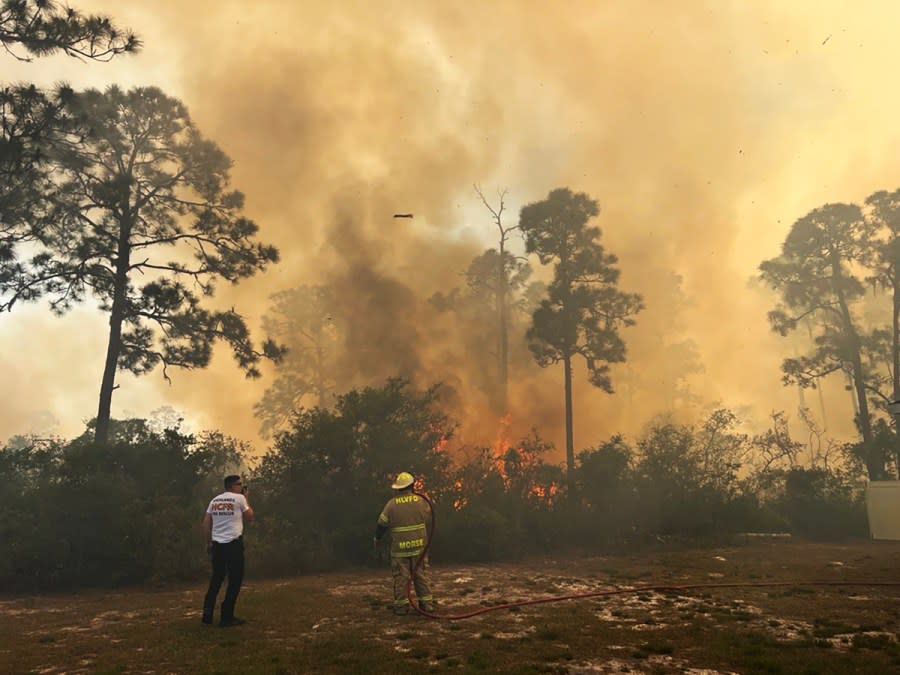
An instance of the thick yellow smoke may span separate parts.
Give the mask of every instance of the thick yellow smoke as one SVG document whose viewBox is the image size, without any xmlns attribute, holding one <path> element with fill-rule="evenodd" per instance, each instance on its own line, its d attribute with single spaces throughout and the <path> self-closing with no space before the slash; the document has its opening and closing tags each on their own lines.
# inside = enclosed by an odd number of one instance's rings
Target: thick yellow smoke
<svg viewBox="0 0 900 675">
<path fill-rule="evenodd" d="M 358 319 L 351 334 L 360 384 L 397 372 L 422 385 L 441 379 L 451 384 L 466 440 L 487 442 L 497 421 L 478 387 L 457 325 L 429 309 L 428 296 L 464 284 L 461 275 L 473 257 L 495 242 L 491 219 L 471 187 L 509 188 L 507 224 L 515 224 L 520 207 L 563 185 L 599 200 L 604 245 L 620 257 L 622 289 L 643 293 L 647 308 L 625 335 L 630 359 L 613 370 L 614 396 L 591 389 L 579 367 L 576 382 L 576 448 L 594 445 L 615 432 L 634 434 L 653 416 L 670 411 L 688 421 L 717 403 L 739 408 L 760 425 L 772 410 L 796 411 L 797 391 L 781 386 L 779 364 L 793 347 L 769 332 L 765 315 L 774 298 L 748 283 L 760 261 L 775 255 L 793 220 L 828 201 L 861 201 L 874 190 L 900 186 L 892 70 L 899 47 L 891 32 L 897 9 L 844 3 L 596 2 L 385 3 L 176 1 L 120 2 L 93 0 L 77 7 L 110 14 L 142 35 L 145 51 L 104 66 L 56 58 L 29 65 L 3 61 L 3 79 L 67 80 L 76 86 L 156 84 L 185 101 L 203 133 L 217 141 L 234 160 L 234 185 L 247 194 L 248 214 L 262 225 L 261 237 L 281 248 L 283 264 L 235 288 L 220 289 L 221 303 L 236 306 L 257 326 L 272 293 L 302 284 L 328 283 L 337 288 L 342 306 Z M 0 431 L 16 433 L 43 410 L 56 415 L 65 434 L 94 414 L 105 318 L 87 310 L 60 321 L 35 308 L 0 318 L 4 366 L 21 395 L 0 414 Z M 273 377 L 246 383 L 223 349 L 209 371 L 176 375 L 170 388 L 155 374 L 141 380 L 121 376 L 113 414 L 142 414 L 168 403 L 196 424 L 255 439 L 258 426 L 251 409 Z M 514 432 L 533 427 L 562 447 L 562 376 L 559 367 L 541 371 L 526 361 L 512 364 L 510 397 Z M 829 399 L 831 432 L 851 431 L 849 397 L 839 391 Z M 411 221 L 390 218 L 397 210 L 416 214 Z"/>
</svg>

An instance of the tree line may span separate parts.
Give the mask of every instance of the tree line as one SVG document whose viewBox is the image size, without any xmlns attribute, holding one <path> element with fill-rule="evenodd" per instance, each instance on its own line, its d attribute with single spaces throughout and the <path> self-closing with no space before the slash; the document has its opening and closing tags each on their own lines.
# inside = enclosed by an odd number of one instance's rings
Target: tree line
<svg viewBox="0 0 900 675">
<path fill-rule="evenodd" d="M 8 549 L 0 561 L 0 585 L 7 590 L 32 591 L 201 578 L 208 564 L 199 523 L 207 499 L 221 490 L 221 476 L 239 472 L 249 486 L 257 518 L 246 530 L 250 570 L 257 576 L 302 574 L 378 564 L 371 550 L 371 533 L 398 466 L 411 470 L 435 506 L 437 528 L 431 549 L 432 561 L 442 564 L 497 561 L 532 554 L 600 553 L 690 542 L 730 542 L 744 532 L 785 532 L 815 540 L 866 536 L 866 518 L 854 454 L 843 447 L 849 468 L 801 460 L 803 444 L 791 438 L 779 416 L 765 433 L 750 436 L 739 431 L 741 420 L 731 411 L 719 409 L 694 426 L 657 418 L 633 442 L 615 434 L 577 452 L 572 473 L 574 498 L 568 491 L 565 469 L 547 458 L 552 446 L 535 431 L 511 444 L 499 457 L 492 447 L 466 446 L 452 460 L 445 448 L 460 426 L 441 406 L 439 386 L 421 390 L 398 378 L 377 386 L 353 389 L 338 396 L 332 407 L 299 409 L 260 459 L 245 444 L 214 431 L 191 434 L 144 419 L 112 420 L 107 443 L 96 443 L 91 428 L 74 440 L 15 437 L 0 451 L 0 496 L 6 508 L 0 534 Z"/>
<path fill-rule="evenodd" d="M 259 226 L 243 214 L 244 196 L 230 186 L 231 160 L 195 126 L 184 104 L 154 87 L 77 91 L 65 84 L 50 92 L 25 84 L 3 86 L 0 100 L 0 312 L 11 312 L 17 304 L 45 299 L 57 315 L 90 298 L 108 317 L 109 329 L 94 429 L 97 442 L 108 436 L 117 371 L 143 375 L 159 367 L 167 380 L 171 368 L 202 368 L 208 365 L 215 342 L 226 342 L 247 377 L 258 377 L 262 358 L 282 363 L 275 380 L 255 409 L 267 434 L 283 427 L 298 404 L 328 405 L 341 386 L 335 365 L 340 356 L 338 309 L 326 286 L 308 286 L 277 293 L 263 329 L 278 339 L 253 340 L 244 317 L 234 308 L 222 311 L 209 306 L 219 283 L 236 284 L 278 262 L 278 250 L 258 239 Z M 483 335 L 471 335 L 473 344 L 484 339 L 496 346 L 485 383 L 501 416 L 507 412 L 511 326 L 517 323 L 532 357 L 540 366 L 563 365 L 567 475 L 574 471 L 573 360 L 583 358 L 591 385 L 613 393 L 611 365 L 626 361 L 626 345 L 621 333 L 644 307 L 642 296 L 619 289 L 618 259 L 601 244 L 598 201 L 567 188 L 553 189 L 545 199 L 523 206 L 515 226 L 504 222 L 506 190 L 494 204 L 475 186 L 497 229 L 497 244 L 473 260 L 465 274 L 469 293 L 435 293 L 431 303 L 442 310 L 488 318 Z M 863 204 L 826 204 L 794 222 L 780 255 L 760 264 L 760 278 L 781 297 L 769 316 L 773 330 L 785 335 L 802 327 L 809 333 L 812 350 L 783 363 L 783 382 L 809 388 L 833 373 L 843 373 L 854 394 L 854 420 L 860 434 L 858 449 L 870 479 L 885 477 L 899 450 L 883 414 L 889 402 L 900 399 L 900 273 L 898 269 L 898 191 L 872 194 Z M 103 16 L 89 16 L 44 0 L 1 0 L 0 41 L 10 57 L 25 61 L 59 52 L 88 61 L 103 61 L 139 51 L 141 40 Z M 532 283 L 529 260 L 510 252 L 511 235 L 522 235 L 525 252 L 553 270 L 549 284 Z"/>
<path fill-rule="evenodd" d="M 600 244 L 600 230 L 589 222 L 600 213 L 597 201 L 563 187 L 552 191 L 546 199 L 523 207 L 516 227 L 503 225 L 505 191 L 499 192 L 499 206 L 491 205 L 478 190 L 499 232 L 499 243 L 473 259 L 465 273 L 466 289 L 435 293 L 430 302 L 439 311 L 452 312 L 471 329 L 469 350 L 486 376 L 480 386 L 493 393 L 498 417 L 507 412 L 506 391 L 508 383 L 511 331 L 540 366 L 563 364 L 566 425 L 566 469 L 570 486 L 575 465 L 572 411 L 572 360 L 582 356 L 592 385 L 613 394 L 611 364 L 626 362 L 626 346 L 620 329 L 633 325 L 644 299 L 619 289 L 617 259 Z M 797 331 L 808 336 L 809 351 L 783 360 L 782 383 L 806 388 L 819 386 L 826 376 L 844 377 L 853 395 L 851 413 L 860 437 L 853 447 L 869 480 L 900 477 L 900 443 L 887 404 L 900 399 L 900 190 L 875 192 L 863 205 L 831 204 L 815 209 L 792 225 L 778 256 L 759 264 L 759 278 L 777 294 L 778 301 L 768 316 L 772 330 L 784 336 Z M 255 408 L 266 434 L 284 427 L 295 408 L 309 402 L 308 394 L 315 392 L 314 405 L 326 406 L 341 387 L 341 325 L 348 320 L 326 286 L 304 286 L 276 295 L 266 321 L 271 333 L 289 345 L 287 356 L 276 372 L 276 379 Z M 550 285 L 530 281 L 532 269 L 527 259 L 513 255 L 505 245 L 512 231 L 522 233 L 526 251 L 554 270 Z M 494 343 L 498 349 L 486 351 L 478 346 Z M 799 412 L 809 422 L 809 410 Z"/>
</svg>

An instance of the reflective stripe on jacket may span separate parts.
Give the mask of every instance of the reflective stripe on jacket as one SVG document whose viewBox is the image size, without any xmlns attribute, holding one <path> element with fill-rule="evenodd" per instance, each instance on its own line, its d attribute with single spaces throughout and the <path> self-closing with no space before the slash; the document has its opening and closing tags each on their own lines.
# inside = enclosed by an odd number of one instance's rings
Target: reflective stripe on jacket
<svg viewBox="0 0 900 675">
<path fill-rule="evenodd" d="M 411 557 L 420 555 L 424 548 L 427 536 L 427 529 L 426 524 L 430 515 L 428 506 L 424 499 L 410 492 L 404 492 L 388 501 L 378 519 L 378 524 L 389 528 L 392 540 L 391 553 L 392 557 Z"/>
</svg>

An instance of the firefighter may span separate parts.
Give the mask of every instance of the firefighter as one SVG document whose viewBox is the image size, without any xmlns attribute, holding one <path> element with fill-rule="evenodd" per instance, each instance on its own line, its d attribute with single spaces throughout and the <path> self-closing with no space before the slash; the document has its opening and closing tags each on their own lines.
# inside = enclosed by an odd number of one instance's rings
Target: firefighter
<svg viewBox="0 0 900 675">
<path fill-rule="evenodd" d="M 430 516 L 429 507 L 425 499 L 413 492 L 414 477 L 409 472 L 400 472 L 391 486 L 396 494 L 386 504 L 377 521 L 375 536 L 375 549 L 386 531 L 391 531 L 391 562 L 393 581 L 394 613 L 398 615 L 408 614 L 410 607 L 407 592 L 408 583 L 411 577 L 420 608 L 425 611 L 434 611 L 434 603 L 425 569 L 427 560 L 423 559 L 417 568 L 416 564 L 424 550 L 427 539 L 427 523 Z"/>
<path fill-rule="evenodd" d="M 242 583 L 244 572 L 244 548 L 242 535 L 245 521 L 250 522 L 255 515 L 247 499 L 248 491 L 237 474 L 224 478 L 225 491 L 210 502 L 202 522 L 207 548 L 212 565 L 212 574 L 203 605 L 202 620 L 203 624 L 211 624 L 218 592 L 227 575 L 228 584 L 222 605 L 220 625 L 224 627 L 245 624 L 244 620 L 234 616 L 234 608 Z"/>
</svg>

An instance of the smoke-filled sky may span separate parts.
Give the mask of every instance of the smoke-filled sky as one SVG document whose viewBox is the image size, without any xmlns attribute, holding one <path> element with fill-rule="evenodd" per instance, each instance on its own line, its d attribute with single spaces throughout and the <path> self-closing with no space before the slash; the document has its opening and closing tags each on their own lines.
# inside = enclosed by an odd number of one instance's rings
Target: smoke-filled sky
<svg viewBox="0 0 900 675">
<path fill-rule="evenodd" d="M 900 129 L 893 75 L 900 51 L 895 32 L 900 10 L 882 2 L 568 2 L 293 2 L 72 0 L 83 11 L 104 13 L 137 32 L 146 44 L 141 53 L 98 65 L 59 56 L 24 64 L 0 54 L 1 80 L 68 81 L 74 88 L 155 85 L 185 102 L 199 128 L 234 159 L 233 184 L 247 195 L 247 213 L 282 254 L 282 263 L 235 288 L 221 287 L 218 297 L 258 326 L 272 293 L 303 284 L 331 284 L 356 318 L 357 355 L 373 349 L 371 375 L 408 374 L 420 385 L 440 379 L 452 383 L 465 441 L 489 441 L 495 421 L 476 387 L 458 326 L 427 311 L 427 297 L 460 285 L 469 260 L 495 242 L 495 228 L 472 186 L 479 183 L 489 200 L 508 187 L 506 224 L 515 225 L 520 207 L 564 186 L 599 200 L 603 244 L 620 258 L 621 288 L 642 293 L 647 307 L 625 333 L 629 363 L 613 367 L 614 396 L 591 389 L 581 368 L 576 371 L 575 449 L 595 445 L 617 431 L 633 435 L 652 417 L 681 407 L 681 414 L 719 404 L 741 409 L 762 425 L 772 410 L 796 411 L 797 391 L 781 386 L 779 364 L 794 348 L 767 328 L 773 297 L 750 283 L 761 260 L 775 256 L 792 222 L 825 202 L 861 201 L 875 190 L 900 188 Z M 107 318 L 86 306 L 59 320 L 37 304 L 0 317 L 0 358 L 8 392 L 0 413 L 0 437 L 37 430 L 73 435 L 96 413 Z M 171 387 L 156 373 L 140 379 L 121 374 L 113 402 L 113 416 L 141 415 L 168 404 L 185 414 L 192 429 L 215 428 L 263 446 L 251 409 L 273 377 L 247 382 L 221 346 L 210 370 L 174 374 Z M 523 434 L 532 425 L 562 448 L 562 367 L 541 371 L 527 362 L 512 365 L 512 427 Z M 850 430 L 850 400 L 837 382 L 831 398 L 830 432 Z M 702 370 L 688 374 L 692 340 Z M 397 211 L 415 213 L 413 220 L 392 219 Z"/>
</svg>

